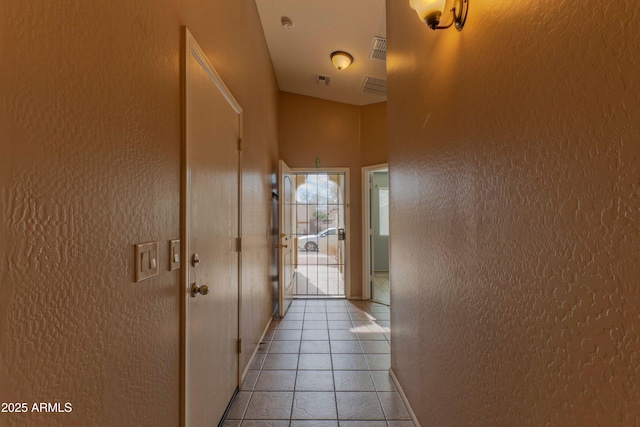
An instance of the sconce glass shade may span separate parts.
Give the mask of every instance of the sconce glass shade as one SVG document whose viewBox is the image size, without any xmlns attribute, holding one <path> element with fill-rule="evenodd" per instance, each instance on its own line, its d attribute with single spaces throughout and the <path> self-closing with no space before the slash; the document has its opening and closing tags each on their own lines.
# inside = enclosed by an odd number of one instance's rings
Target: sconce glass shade
<svg viewBox="0 0 640 427">
<path fill-rule="evenodd" d="M 451 15 L 451 20 L 449 24 L 445 25 L 440 25 L 440 21 L 446 6 L 448 0 L 410 0 L 410 7 L 414 9 L 421 21 L 427 24 L 429 28 L 433 30 L 442 29 L 446 29 L 454 25 L 457 30 L 461 31 L 465 24 L 467 17 L 469 0 L 451 0 L 452 6 L 449 11 Z"/>
<path fill-rule="evenodd" d="M 446 0 L 410 0 L 410 7 L 414 9 L 421 21 L 425 22 L 431 29 L 435 29 L 439 24 L 442 14 L 446 4 Z"/>
<path fill-rule="evenodd" d="M 342 51 L 336 51 L 331 54 L 331 59 L 333 64 L 338 70 L 342 70 L 348 67 L 353 61 L 353 57 L 349 53 Z"/>
</svg>

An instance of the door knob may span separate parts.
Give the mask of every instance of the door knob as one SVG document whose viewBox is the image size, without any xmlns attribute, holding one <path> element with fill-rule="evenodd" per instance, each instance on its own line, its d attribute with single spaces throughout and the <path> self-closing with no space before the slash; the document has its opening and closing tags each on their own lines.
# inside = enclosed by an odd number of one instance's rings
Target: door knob
<svg viewBox="0 0 640 427">
<path fill-rule="evenodd" d="M 204 285 L 200 286 L 196 284 L 198 283 L 193 283 L 191 287 L 191 296 L 195 298 L 198 294 L 204 295 L 208 294 L 209 290 L 207 285 Z"/>
<path fill-rule="evenodd" d="M 279 248 L 288 248 L 288 245 L 286 244 L 277 244 L 279 245 L 275 245 L 274 248 L 278 249 Z"/>
</svg>

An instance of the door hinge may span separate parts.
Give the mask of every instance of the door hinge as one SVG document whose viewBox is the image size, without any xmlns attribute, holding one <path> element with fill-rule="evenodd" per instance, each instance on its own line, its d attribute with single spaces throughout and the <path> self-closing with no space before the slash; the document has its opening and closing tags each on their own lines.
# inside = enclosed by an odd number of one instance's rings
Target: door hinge
<svg viewBox="0 0 640 427">
<path fill-rule="evenodd" d="M 240 354 L 242 351 L 242 339 L 238 339 L 237 342 L 237 352 Z"/>
<path fill-rule="evenodd" d="M 238 150 L 241 151 L 243 150 L 243 140 L 244 139 L 240 138 L 238 140 Z"/>
<path fill-rule="evenodd" d="M 242 238 L 237 238 L 236 241 L 236 250 L 237 252 L 241 252 L 242 250 Z"/>
</svg>

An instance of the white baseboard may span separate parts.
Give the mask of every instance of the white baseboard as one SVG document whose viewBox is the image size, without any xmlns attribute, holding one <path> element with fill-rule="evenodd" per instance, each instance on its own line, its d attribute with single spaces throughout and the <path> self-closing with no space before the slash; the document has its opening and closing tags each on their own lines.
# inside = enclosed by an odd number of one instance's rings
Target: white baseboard
<svg viewBox="0 0 640 427">
<path fill-rule="evenodd" d="M 244 370 L 241 375 L 240 382 L 240 386 L 241 386 L 247 375 L 254 361 L 260 346 L 260 344 L 258 344 L 254 350 L 250 359 Z M 259 343 L 263 343 L 264 338 L 270 327 L 270 325 L 273 319 L 273 316 L 271 316 L 260 338 Z"/>
<path fill-rule="evenodd" d="M 392 380 L 408 412 L 415 427 L 421 427 L 414 412 L 396 376 L 392 369 L 388 369 Z"/>
</svg>

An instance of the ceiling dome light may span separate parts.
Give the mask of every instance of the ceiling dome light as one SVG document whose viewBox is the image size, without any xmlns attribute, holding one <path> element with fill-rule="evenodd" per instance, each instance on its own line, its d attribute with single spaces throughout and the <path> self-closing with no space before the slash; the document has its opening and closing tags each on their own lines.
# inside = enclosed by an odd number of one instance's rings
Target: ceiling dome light
<svg viewBox="0 0 640 427">
<path fill-rule="evenodd" d="M 353 57 L 349 53 L 342 51 L 336 51 L 330 54 L 333 65 L 339 70 L 347 69 L 353 61 Z"/>
</svg>

